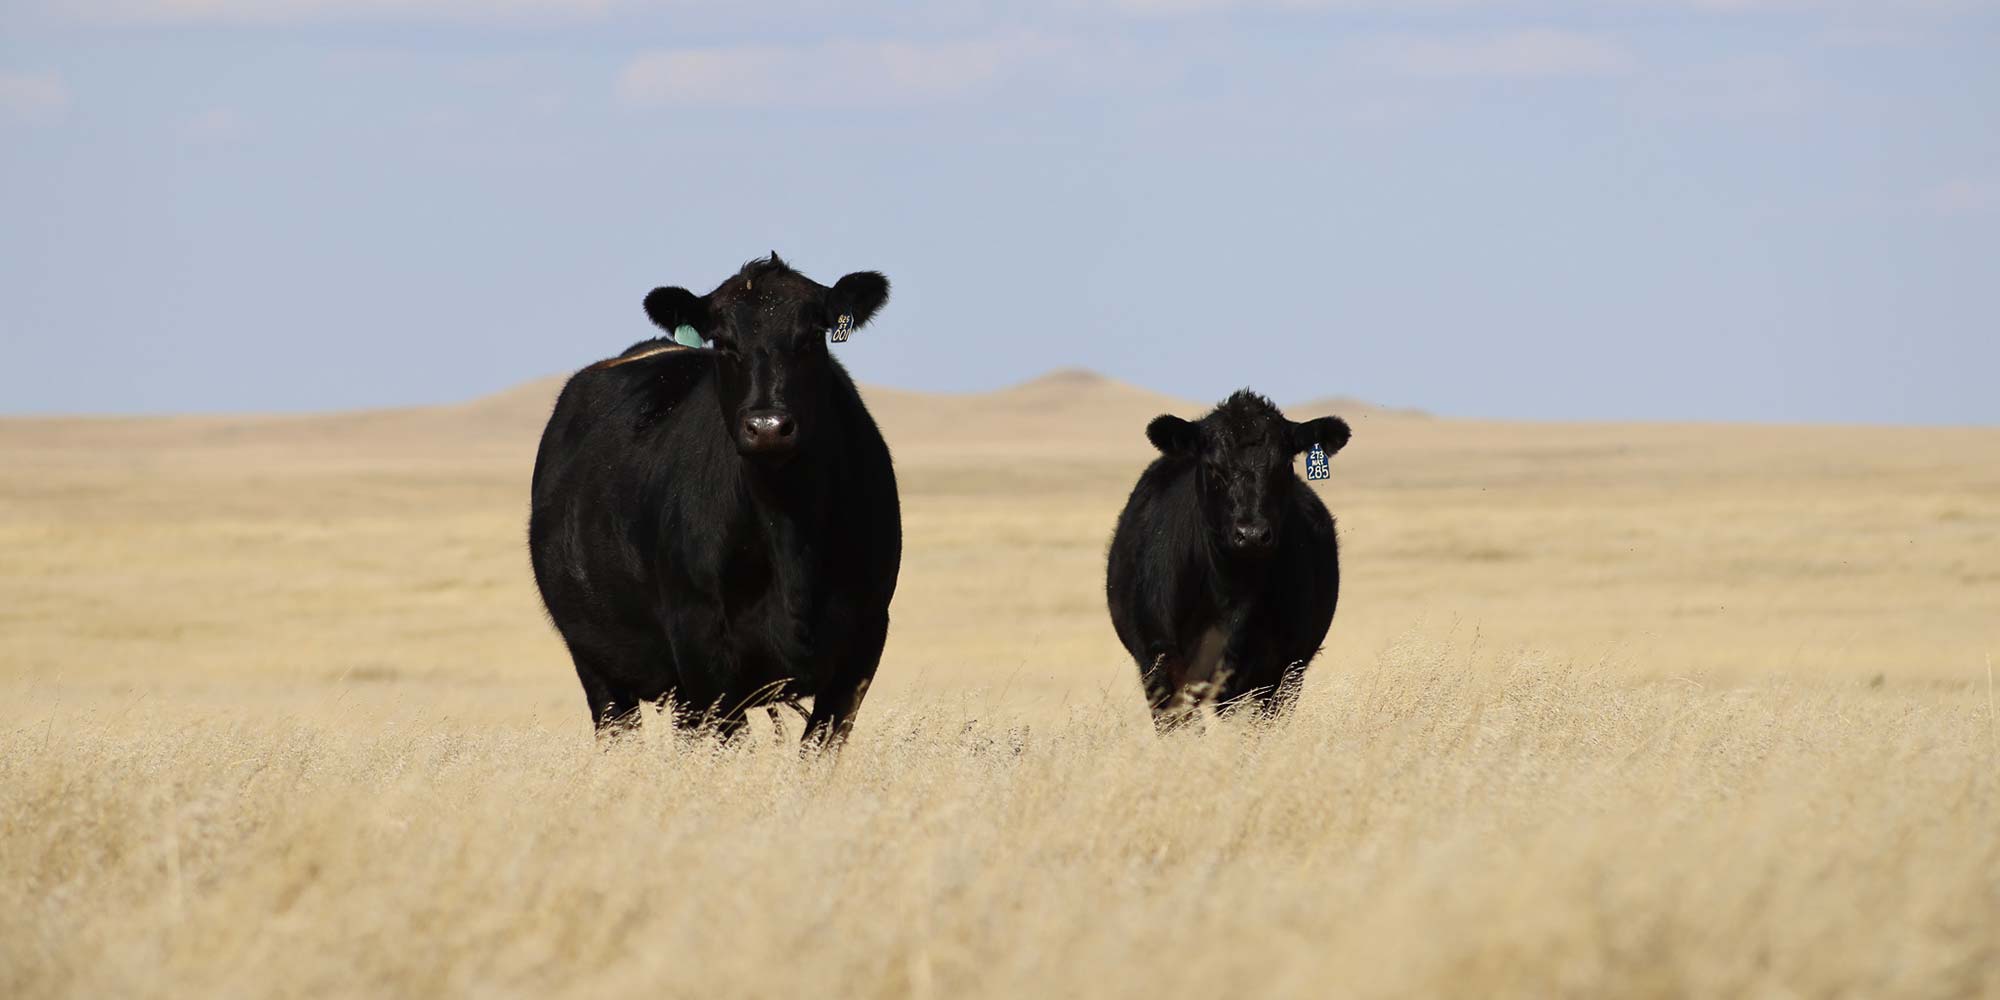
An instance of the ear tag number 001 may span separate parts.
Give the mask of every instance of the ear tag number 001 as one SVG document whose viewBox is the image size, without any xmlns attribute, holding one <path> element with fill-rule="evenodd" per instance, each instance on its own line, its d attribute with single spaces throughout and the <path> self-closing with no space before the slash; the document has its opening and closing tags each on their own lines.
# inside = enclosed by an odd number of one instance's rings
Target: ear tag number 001
<svg viewBox="0 0 2000 1000">
<path fill-rule="evenodd" d="M 1314 443 L 1307 455 L 1306 464 L 1307 479 L 1313 481 L 1328 480 L 1330 476 L 1328 465 L 1328 458 L 1320 443 Z"/>
<path fill-rule="evenodd" d="M 843 313 L 839 317 L 836 324 L 831 333 L 831 340 L 836 343 L 843 343 L 847 341 L 854 327 L 852 315 Z"/>
</svg>

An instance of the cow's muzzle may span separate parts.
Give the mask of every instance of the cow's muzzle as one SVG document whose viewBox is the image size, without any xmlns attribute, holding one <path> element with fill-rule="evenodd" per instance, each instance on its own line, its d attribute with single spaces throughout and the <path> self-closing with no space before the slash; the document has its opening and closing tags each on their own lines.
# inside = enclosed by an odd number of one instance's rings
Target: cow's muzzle
<svg viewBox="0 0 2000 1000">
<path fill-rule="evenodd" d="M 776 409 L 757 409 L 743 412 L 737 431 L 738 452 L 745 455 L 776 456 L 790 453 L 797 444 L 797 422 L 789 412 Z"/>
<path fill-rule="evenodd" d="M 1269 549 L 1275 541 L 1273 532 L 1268 522 L 1258 522 L 1236 523 L 1229 532 L 1228 537 L 1231 548 L 1243 552 L 1261 552 Z"/>
</svg>

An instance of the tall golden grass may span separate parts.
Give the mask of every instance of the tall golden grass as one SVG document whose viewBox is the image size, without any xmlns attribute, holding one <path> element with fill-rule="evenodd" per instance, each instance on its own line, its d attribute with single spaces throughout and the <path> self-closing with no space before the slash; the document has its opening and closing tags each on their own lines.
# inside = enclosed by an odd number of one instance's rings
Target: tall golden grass
<svg viewBox="0 0 2000 1000">
<path fill-rule="evenodd" d="M 353 995 L 1344 996 L 1970 996 L 2000 993 L 2000 764 L 1986 692 L 1965 684 L 1902 689 L 1711 688 L 1692 682 L 1631 683 L 1535 660 L 1476 663 L 1419 641 L 1323 678 L 1291 723 L 1266 730 L 1230 719 L 1160 741 L 1121 713 L 1083 704 L 1030 723 L 985 722 L 978 700 L 883 702 L 839 760 L 809 759 L 762 738 L 727 746 L 650 729 L 646 742 L 603 755 L 571 727 L 486 726 L 416 707 L 260 717 L 160 707 L 63 715 L 6 734 L 0 822 L 0 992 L 17 996 Z"/>
<path fill-rule="evenodd" d="M 898 459 L 908 537 L 889 650 L 852 742 L 837 759 L 803 758 L 763 726 L 731 746 L 650 726 L 636 745 L 598 752 L 570 669 L 536 604 L 523 550 L 526 467 L 549 386 L 453 408 L 313 418 L 0 422 L 0 996 L 653 995 L 2000 996 L 2000 740 L 1988 661 L 2000 642 L 2000 430 L 1482 424 L 1348 411 L 1358 430 L 1325 492 L 1344 535 L 1342 608 L 1295 719 L 1267 730 L 1230 717 L 1156 740 L 1101 606 L 1101 558 L 1116 509 L 1145 459 L 1144 418 L 1197 407 L 1073 375 L 982 398 L 871 394 Z"/>
</svg>

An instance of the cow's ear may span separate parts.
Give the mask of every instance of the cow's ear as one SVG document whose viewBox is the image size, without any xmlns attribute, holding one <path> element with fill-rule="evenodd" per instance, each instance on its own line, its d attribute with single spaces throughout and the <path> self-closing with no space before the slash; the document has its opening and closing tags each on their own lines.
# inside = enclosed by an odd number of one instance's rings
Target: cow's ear
<svg viewBox="0 0 2000 1000">
<path fill-rule="evenodd" d="M 1193 452 L 1198 447 L 1199 439 L 1197 424 L 1172 415 L 1161 415 L 1151 420 L 1146 429 L 1147 438 L 1161 453 L 1168 455 L 1184 455 Z"/>
<path fill-rule="evenodd" d="M 865 325 L 889 297 L 889 283 L 885 276 L 877 272 L 853 272 L 838 280 L 826 297 L 826 325 L 837 332 L 836 339 L 844 340 L 846 334 Z"/>
<path fill-rule="evenodd" d="M 1328 416 L 1292 425 L 1292 449 L 1295 454 L 1319 445 L 1328 456 L 1341 450 L 1351 437 L 1351 431 L 1347 423 L 1337 416 Z"/>
<path fill-rule="evenodd" d="M 658 287 L 645 297 L 644 308 L 651 321 L 670 334 L 683 325 L 690 326 L 705 335 L 711 332 L 712 326 L 706 301 L 682 287 Z"/>
</svg>

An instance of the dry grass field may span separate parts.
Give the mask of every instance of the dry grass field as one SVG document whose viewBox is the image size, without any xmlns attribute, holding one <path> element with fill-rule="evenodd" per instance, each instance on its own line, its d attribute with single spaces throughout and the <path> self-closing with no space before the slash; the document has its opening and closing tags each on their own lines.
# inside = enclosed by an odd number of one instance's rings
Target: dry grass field
<svg viewBox="0 0 2000 1000">
<path fill-rule="evenodd" d="M 1339 411 L 1356 429 L 1324 492 L 1342 527 L 1342 607 L 1296 719 L 1265 732 L 1233 719 L 1155 740 L 1102 606 L 1100 561 L 1117 508 L 1146 459 L 1145 418 L 1201 408 L 1077 372 L 967 398 L 871 392 L 902 477 L 907 547 L 888 652 L 850 747 L 837 760 L 803 759 L 768 734 L 725 747 L 649 728 L 641 745 L 597 753 L 575 679 L 534 595 L 523 544 L 528 467 L 553 382 L 457 406 L 311 417 L 0 421 L 0 995 L 11 996 L 1823 996 L 2000 996 L 2000 732 L 1993 676 L 2000 653 L 2000 430 L 1490 423 L 1433 419 L 1342 403 L 1288 406 L 1294 418 Z"/>
</svg>

